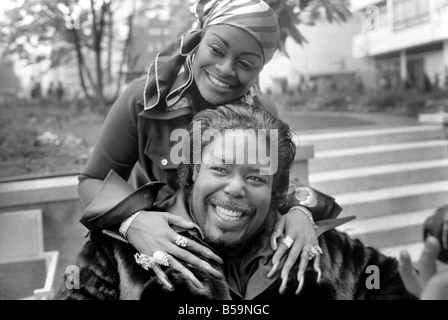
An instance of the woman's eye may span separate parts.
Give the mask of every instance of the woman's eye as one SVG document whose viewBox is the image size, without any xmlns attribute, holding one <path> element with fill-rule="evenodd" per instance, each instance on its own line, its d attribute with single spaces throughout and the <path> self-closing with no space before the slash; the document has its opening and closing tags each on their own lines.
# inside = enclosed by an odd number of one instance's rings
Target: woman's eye
<svg viewBox="0 0 448 320">
<path fill-rule="evenodd" d="M 224 55 L 224 52 L 220 47 L 216 46 L 210 46 L 211 49 L 214 54 L 220 55 Z"/>
<path fill-rule="evenodd" d="M 249 62 L 245 61 L 240 61 L 240 64 L 244 69 L 249 70 L 253 69 L 253 65 Z"/>
</svg>

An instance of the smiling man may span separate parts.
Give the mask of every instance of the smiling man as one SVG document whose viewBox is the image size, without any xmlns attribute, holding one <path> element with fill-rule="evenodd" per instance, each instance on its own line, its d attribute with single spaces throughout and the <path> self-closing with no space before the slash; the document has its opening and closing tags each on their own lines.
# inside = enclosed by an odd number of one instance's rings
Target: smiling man
<svg viewBox="0 0 448 320">
<path fill-rule="evenodd" d="M 69 299 L 194 299 L 198 300 L 219 299 L 393 299 L 413 298 L 405 289 L 398 274 L 396 261 L 383 255 L 373 248 L 364 247 L 360 241 L 350 239 L 347 235 L 330 229 L 348 220 L 342 219 L 321 221 L 318 228 L 319 242 L 323 254 L 320 260 L 311 252 L 305 252 L 314 263 L 304 275 L 300 275 L 300 265 L 295 265 L 291 275 L 276 274 L 267 278 L 271 269 L 274 252 L 269 245 L 270 235 L 279 216 L 277 210 L 285 200 L 289 184 L 289 171 L 294 161 L 296 148 L 291 137 L 288 125 L 266 112 L 260 106 L 240 105 L 228 105 L 212 110 L 206 110 L 197 114 L 190 129 L 184 161 L 178 168 L 180 190 L 174 196 L 154 205 L 151 209 L 170 213 L 172 226 L 180 223 L 175 217 L 182 217 L 198 228 L 196 233 L 178 227 L 173 235 L 173 250 L 178 250 L 179 256 L 191 259 L 188 249 L 195 245 L 192 239 L 208 247 L 208 251 L 202 251 L 202 255 L 209 263 L 198 269 L 186 263 L 182 265 L 166 252 L 158 251 L 151 257 L 139 253 L 116 234 L 108 232 L 116 240 L 95 230 L 79 256 L 77 264 L 80 269 L 79 289 L 63 288 L 56 298 Z M 123 209 L 120 200 L 137 194 L 131 190 L 127 192 L 128 184 L 111 171 L 100 192 L 100 198 L 115 199 L 116 203 L 110 203 L 110 216 Z M 192 140 L 200 145 L 202 163 L 194 163 L 195 145 Z M 139 192 L 144 194 L 161 187 L 156 182 L 142 188 Z M 270 156 L 276 162 L 275 166 L 260 160 L 259 154 Z M 222 258 L 222 265 L 212 262 L 220 259 L 210 259 L 217 254 Z M 222 272 L 214 275 L 210 273 L 211 265 Z M 204 135 L 210 129 L 219 134 Z M 280 295 L 278 289 L 281 282 L 284 295 Z M 200 130 L 194 130 L 194 123 L 200 124 Z M 258 139 L 261 131 L 266 139 Z M 157 275 L 163 279 L 164 286 L 158 280 Z M 186 273 L 180 273 L 178 268 L 182 268 Z M 95 202 L 89 209 L 95 210 Z"/>
</svg>

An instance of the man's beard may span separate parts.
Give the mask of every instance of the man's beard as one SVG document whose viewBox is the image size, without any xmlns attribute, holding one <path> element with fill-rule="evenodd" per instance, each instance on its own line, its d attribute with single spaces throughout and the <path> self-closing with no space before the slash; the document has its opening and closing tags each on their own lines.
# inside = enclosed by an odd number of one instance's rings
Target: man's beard
<svg viewBox="0 0 448 320">
<path fill-rule="evenodd" d="M 188 201 L 190 210 L 190 214 L 195 223 L 198 224 L 202 231 L 204 236 L 204 241 L 209 245 L 216 250 L 224 252 L 233 251 L 241 249 L 245 247 L 248 243 L 248 231 L 247 229 L 243 236 L 238 238 L 233 241 L 225 240 L 218 238 L 212 236 L 206 227 L 207 217 L 207 213 L 205 209 L 209 206 L 213 206 L 208 196 L 204 201 L 204 212 L 200 213 L 194 212 L 194 208 L 192 204 L 192 196 L 191 192 L 188 196 Z M 197 214 L 204 216 L 203 222 L 198 222 L 196 218 Z"/>
<path fill-rule="evenodd" d="M 247 233 L 245 233 L 242 238 L 241 236 L 239 239 L 235 239 L 235 241 L 224 240 L 217 238 L 211 236 L 208 231 L 203 228 L 206 226 L 200 226 L 203 231 L 204 235 L 204 241 L 213 248 L 217 250 L 222 252 L 226 252 L 238 250 L 244 248 L 247 244 L 248 240 Z"/>
</svg>

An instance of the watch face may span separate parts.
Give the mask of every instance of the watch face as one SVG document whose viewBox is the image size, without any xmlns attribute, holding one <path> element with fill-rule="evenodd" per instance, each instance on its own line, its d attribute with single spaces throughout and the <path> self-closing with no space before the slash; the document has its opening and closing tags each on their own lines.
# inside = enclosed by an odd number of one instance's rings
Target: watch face
<svg viewBox="0 0 448 320">
<path fill-rule="evenodd" d="M 315 192 L 311 188 L 307 187 L 299 187 L 295 189 L 295 198 L 299 201 L 300 205 L 302 205 L 308 207 L 315 207 L 317 204 L 317 196 Z"/>
</svg>

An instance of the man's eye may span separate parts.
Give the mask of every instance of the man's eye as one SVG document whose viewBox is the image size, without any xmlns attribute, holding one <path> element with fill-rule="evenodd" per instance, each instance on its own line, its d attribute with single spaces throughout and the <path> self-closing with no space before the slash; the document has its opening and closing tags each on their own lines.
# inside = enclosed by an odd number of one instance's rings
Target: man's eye
<svg viewBox="0 0 448 320">
<path fill-rule="evenodd" d="M 255 176 L 252 176 L 248 177 L 248 179 L 254 182 L 260 183 L 264 183 L 267 182 L 263 179 L 259 177 Z"/>
<path fill-rule="evenodd" d="M 223 174 L 227 173 L 227 170 L 221 167 L 211 167 L 211 170 L 219 173 L 223 173 Z"/>
</svg>

